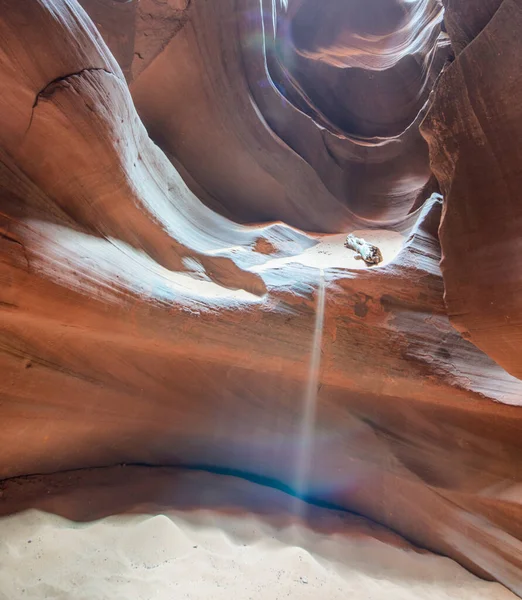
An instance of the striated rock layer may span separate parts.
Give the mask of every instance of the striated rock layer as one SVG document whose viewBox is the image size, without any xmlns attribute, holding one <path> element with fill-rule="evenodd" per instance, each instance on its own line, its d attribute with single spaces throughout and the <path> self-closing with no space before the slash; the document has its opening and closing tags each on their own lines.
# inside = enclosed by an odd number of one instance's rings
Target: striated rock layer
<svg viewBox="0 0 522 600">
<path fill-rule="evenodd" d="M 326 30 L 320 27 L 304 53 L 302 40 L 275 50 L 281 6 L 259 14 L 259 2 L 150 3 L 152 21 L 158 9 L 176 14 L 179 28 L 144 27 L 142 9 L 130 3 L 83 2 L 88 10 L 96 10 L 125 72 L 143 122 L 166 154 L 152 142 L 134 106 L 123 72 L 84 10 L 73 0 L 36 0 L 29 4 L 0 0 L 0 119 L 1 282 L 0 293 L 0 477 L 128 463 L 195 466 L 264 477 L 314 499 L 365 515 L 424 547 L 447 556 L 521 594 L 522 560 L 520 495 L 522 454 L 522 385 L 513 366 L 503 361 L 492 326 L 486 345 L 468 324 L 473 346 L 450 323 L 443 297 L 445 291 L 451 317 L 461 326 L 454 299 L 457 287 L 466 296 L 473 324 L 483 296 L 471 240 L 491 241 L 480 227 L 493 205 L 479 205 L 473 231 L 459 229 L 473 196 L 458 192 L 457 169 L 451 170 L 452 132 L 461 135 L 444 104 L 460 65 L 502 15 L 500 11 L 442 74 L 423 132 L 430 145 L 432 165 L 446 195 L 444 207 L 436 194 L 418 125 L 429 105 L 412 109 L 410 125 L 395 136 L 388 135 L 400 121 L 391 116 L 382 138 L 366 139 L 325 126 L 329 110 L 303 95 L 314 115 L 273 84 L 271 68 L 291 75 L 284 48 L 298 49 L 305 60 L 316 60 Z M 333 79 L 356 76 L 345 68 L 402 72 L 400 51 L 434 59 L 446 46 L 436 2 L 397 3 L 397 17 L 381 35 L 397 55 L 379 65 L 363 61 L 343 65 Z M 378 268 L 368 268 L 343 246 L 345 235 L 354 231 L 381 247 L 385 260 Z M 147 48 L 149 63 L 138 73 L 130 56 L 143 32 L 162 31 Z M 458 165 L 490 157 L 491 144 L 480 148 L 457 141 Z M 193 193 L 239 220 L 278 218 L 287 222 L 246 227 L 215 213 Z M 286 36 L 309 3 L 288 4 Z M 129 11 L 125 32 L 106 20 L 109 10 Z M 420 25 L 411 28 L 412 40 L 404 40 L 404 19 L 412 12 Z M 505 0 L 502 7 L 511 21 L 519 16 L 516 2 Z M 516 221 L 503 212 L 508 239 L 514 241 Z M 422 89 L 432 85 L 437 69 L 419 74 Z M 349 56 L 350 30 L 342 29 L 343 56 Z M 465 267 L 471 284 L 458 284 L 454 274 Z M 472 162 L 460 185 L 476 176 Z M 490 285 L 487 294 L 516 289 Z M 440 269 L 440 211 L 444 281 Z M 289 225 L 335 234 L 305 233 Z M 482 167 L 483 182 L 497 173 Z M 491 266 L 501 237 L 494 238 Z M 509 344 L 516 327 L 502 337 Z"/>
</svg>

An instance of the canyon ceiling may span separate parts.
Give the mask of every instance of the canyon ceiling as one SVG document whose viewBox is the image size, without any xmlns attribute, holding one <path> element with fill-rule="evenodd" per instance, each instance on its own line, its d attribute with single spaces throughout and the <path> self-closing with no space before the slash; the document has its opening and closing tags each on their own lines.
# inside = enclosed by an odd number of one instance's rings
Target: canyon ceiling
<svg viewBox="0 0 522 600">
<path fill-rule="evenodd" d="M 242 472 L 292 486 L 321 296 L 324 312 L 308 496 L 370 517 L 421 546 L 453 558 L 477 574 L 497 580 L 522 596 L 522 201 L 522 0 L 227 0 L 0 0 L 0 478 L 120 464 L 183 465 Z M 385 247 L 385 263 L 375 268 L 356 261 L 342 240 L 357 230 Z"/>
</svg>

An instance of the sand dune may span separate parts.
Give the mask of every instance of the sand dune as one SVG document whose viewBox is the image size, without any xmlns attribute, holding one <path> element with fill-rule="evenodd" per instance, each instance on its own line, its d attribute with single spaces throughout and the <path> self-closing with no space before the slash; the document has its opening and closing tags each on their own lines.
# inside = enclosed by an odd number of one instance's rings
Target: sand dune
<svg viewBox="0 0 522 600">
<path fill-rule="evenodd" d="M 128 486 L 112 487 L 106 468 L 87 475 L 86 483 L 71 475 L 9 484 L 2 491 L 2 512 L 31 505 L 44 507 L 55 512 L 75 512 L 82 520 L 90 510 L 92 514 L 111 513 L 124 496 L 126 514 L 116 514 L 91 522 L 79 522 L 32 508 L 0 519 L 0 599 L 113 600 L 233 599 L 238 600 L 316 599 L 321 600 L 510 600 L 516 597 L 498 584 L 480 580 L 452 561 L 415 548 L 400 537 L 360 517 L 323 508 L 310 508 L 306 525 L 280 510 L 284 505 L 295 506 L 296 500 L 281 492 L 235 478 L 198 473 L 177 473 L 167 469 L 150 471 L 129 469 Z M 153 507 L 168 503 L 175 507 L 153 515 Z M 150 498 L 150 492 L 163 489 L 162 503 Z M 176 487 L 176 494 L 164 487 L 168 476 Z M 193 502 L 193 510 L 176 507 Z M 22 496 L 33 500 L 20 503 Z M 47 489 L 42 496 L 34 492 Z"/>
</svg>

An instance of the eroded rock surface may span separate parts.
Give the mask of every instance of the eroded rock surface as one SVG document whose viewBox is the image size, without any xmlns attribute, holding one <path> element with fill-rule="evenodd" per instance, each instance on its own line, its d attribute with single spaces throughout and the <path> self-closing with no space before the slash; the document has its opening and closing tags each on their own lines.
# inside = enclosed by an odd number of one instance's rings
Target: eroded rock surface
<svg viewBox="0 0 522 600">
<path fill-rule="evenodd" d="M 306 107 L 275 87 L 271 68 L 290 73 L 286 59 L 275 47 L 308 2 L 260 7 L 259 2 L 141 2 L 152 14 L 176 14 L 182 22 L 147 46 L 151 63 L 135 72 L 138 14 L 110 27 L 109 11 L 138 11 L 132 3 L 96 2 L 116 61 L 88 16 L 74 0 L 36 0 L 29 4 L 0 0 L 1 235 L 0 342 L 0 477 L 128 463 L 188 465 L 251 473 L 294 488 L 303 434 L 304 398 L 315 398 L 313 428 L 307 448 L 307 495 L 365 515 L 424 547 L 449 556 L 479 574 L 499 581 L 520 595 L 522 576 L 521 514 L 522 398 L 513 347 L 517 328 L 496 329 L 507 307 L 516 307 L 517 278 L 500 268 L 500 256 L 516 257 L 516 205 L 512 201 L 518 162 L 503 169 L 484 124 L 496 122 L 503 136 L 517 111 L 505 98 L 487 96 L 491 111 L 470 139 L 468 129 L 479 118 L 466 103 L 466 87 L 482 64 L 470 52 L 488 52 L 520 16 L 517 2 L 507 0 L 442 75 L 431 106 L 423 100 L 400 118 L 386 122 L 386 137 L 366 138 L 325 125 L 334 119 L 325 106 L 306 97 Z M 395 57 L 379 64 L 344 64 L 333 79 L 401 76 L 401 49 L 432 65 L 417 82 L 423 94 L 437 78 L 436 57 L 450 51 L 437 2 L 399 3 L 380 33 L 395 43 Z M 384 262 L 369 269 L 343 246 L 347 233 L 355 233 L 381 249 Z M 513 94 L 517 89 L 515 57 L 504 56 L 505 71 L 490 73 L 491 90 Z M 509 292 L 510 304 L 495 316 L 476 311 L 497 295 Z M 445 194 L 444 207 L 436 195 L 425 142 L 417 127 L 430 108 L 423 131 L 429 144 L 433 169 Z M 484 199 L 492 182 L 500 186 L 498 222 Z M 419 18 L 409 46 L 400 36 L 410 10 Z M 238 220 L 278 219 L 286 222 L 244 226 L 209 209 L 210 205 Z M 474 262 L 479 242 L 492 251 L 482 272 Z M 349 56 L 350 31 L 341 23 L 342 56 Z M 324 47 L 324 23 L 305 52 Z M 311 352 L 321 321 L 320 360 L 313 363 Z M 463 118 L 457 122 L 443 103 L 452 97 Z M 317 390 L 309 393 L 311 363 L 318 367 Z M 486 289 L 483 278 L 494 272 L 504 276 Z M 484 341 L 477 332 L 483 318 L 491 339 Z M 438 231 L 442 213 L 443 276 Z M 473 345 L 451 325 L 469 330 Z M 164 31 L 157 22 L 146 32 Z M 470 283 L 457 283 L 464 271 Z M 502 218 L 507 237 L 499 234 Z"/>
</svg>

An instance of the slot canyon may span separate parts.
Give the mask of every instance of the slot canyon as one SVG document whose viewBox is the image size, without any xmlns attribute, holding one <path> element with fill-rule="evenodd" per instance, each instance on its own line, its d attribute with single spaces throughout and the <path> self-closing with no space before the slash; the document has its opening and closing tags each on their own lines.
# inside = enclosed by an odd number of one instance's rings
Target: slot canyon
<svg viewBox="0 0 522 600">
<path fill-rule="evenodd" d="M 507 600 L 522 596 L 522 251 L 522 127 L 522 0 L 0 0 L 0 600 L 139 598 L 300 598 Z M 206 543 L 197 514 L 257 523 L 260 538 L 231 538 L 245 553 L 214 569 L 212 584 L 204 579 L 208 557 L 194 556 Z M 111 579 L 118 567 L 109 553 L 107 574 L 91 556 L 97 530 L 107 552 L 125 537 L 136 554 L 143 538 L 157 535 L 170 553 L 167 566 L 156 555 L 143 577 Z M 372 266 L 344 243 L 350 233 L 379 248 L 383 260 Z M 170 570 L 181 554 L 195 578 L 183 596 L 167 587 L 183 574 Z M 325 564 L 345 555 L 343 566 L 371 586 L 349 594 L 346 576 Z M 270 569 L 248 593 L 219 577 L 252 578 L 268 560 Z M 275 538 L 281 555 L 247 553 Z M 74 587 L 70 555 L 89 573 Z M 70 569 L 69 583 L 60 583 L 56 560 Z M 172 527 L 185 531 L 174 547 Z M 37 577 L 37 556 L 46 564 Z"/>
</svg>

